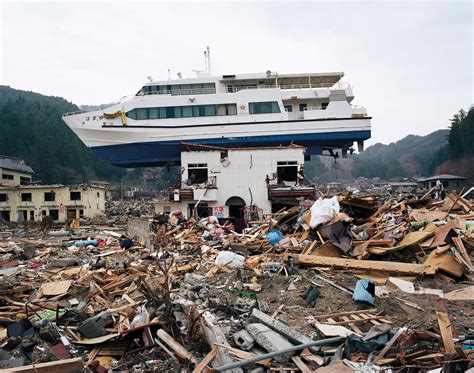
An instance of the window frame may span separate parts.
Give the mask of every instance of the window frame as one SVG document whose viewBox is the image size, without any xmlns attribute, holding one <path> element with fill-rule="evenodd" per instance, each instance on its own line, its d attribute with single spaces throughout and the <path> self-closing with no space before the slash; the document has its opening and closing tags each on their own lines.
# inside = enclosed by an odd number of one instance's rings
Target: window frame
<svg viewBox="0 0 474 373">
<path fill-rule="evenodd" d="M 32 193 L 30 192 L 22 192 L 20 196 L 21 200 L 21 202 L 32 202 Z M 29 195 L 29 199 L 24 197 L 27 196 Z"/>
</svg>

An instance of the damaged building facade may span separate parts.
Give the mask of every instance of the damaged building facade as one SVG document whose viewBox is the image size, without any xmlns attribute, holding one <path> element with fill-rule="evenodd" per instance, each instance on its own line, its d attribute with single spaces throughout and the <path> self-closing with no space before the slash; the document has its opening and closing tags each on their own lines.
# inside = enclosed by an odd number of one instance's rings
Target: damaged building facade
<svg viewBox="0 0 474 373">
<path fill-rule="evenodd" d="M 32 183 L 33 170 L 21 160 L 8 157 L 0 157 L 0 169 L 1 173 L 0 188 L 0 220 L 17 222 L 30 221 L 41 222 L 46 215 L 56 221 L 63 222 L 67 220 L 82 218 L 92 218 L 105 213 L 105 206 L 106 188 L 102 185 L 82 185 L 66 186 L 61 184 L 43 185 L 37 185 Z"/>
<path fill-rule="evenodd" d="M 156 213 L 165 213 L 178 209 L 182 210 L 186 216 L 193 216 L 196 208 L 199 217 L 214 215 L 220 218 L 230 218 L 239 219 L 243 217 L 245 207 L 251 207 L 259 211 L 261 215 L 277 211 L 284 207 L 299 205 L 300 198 L 306 198 L 314 196 L 315 190 L 314 186 L 305 184 L 304 171 L 305 147 L 294 145 L 282 147 L 248 148 L 222 148 L 198 145 L 187 145 L 181 154 L 181 178 L 179 187 L 169 189 L 168 200 L 156 202 Z"/>
</svg>

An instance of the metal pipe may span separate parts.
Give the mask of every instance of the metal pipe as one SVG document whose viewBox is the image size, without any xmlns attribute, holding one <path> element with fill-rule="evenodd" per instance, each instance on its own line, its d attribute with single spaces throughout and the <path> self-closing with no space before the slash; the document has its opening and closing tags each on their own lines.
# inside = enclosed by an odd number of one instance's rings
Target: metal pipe
<svg viewBox="0 0 474 373">
<path fill-rule="evenodd" d="M 222 372 L 236 368 L 242 367 L 266 359 L 284 354 L 295 351 L 302 350 L 306 348 L 317 346 L 321 346 L 338 342 L 342 342 L 345 338 L 341 337 L 336 337 L 310 342 L 282 350 L 272 352 L 265 354 L 259 356 L 238 362 L 225 365 L 214 369 L 214 370 L 218 372 Z"/>
</svg>

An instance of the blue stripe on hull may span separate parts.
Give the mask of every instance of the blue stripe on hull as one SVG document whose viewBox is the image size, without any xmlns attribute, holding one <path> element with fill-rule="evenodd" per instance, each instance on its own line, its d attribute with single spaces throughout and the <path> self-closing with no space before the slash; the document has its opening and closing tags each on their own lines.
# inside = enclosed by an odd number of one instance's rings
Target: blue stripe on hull
<svg viewBox="0 0 474 373">
<path fill-rule="evenodd" d="M 321 154 L 323 147 L 340 147 L 344 148 L 352 145 L 354 141 L 370 139 L 371 131 L 346 131 L 344 132 L 335 132 L 311 134 L 285 135 L 274 135 L 250 137 L 202 139 L 192 140 L 186 140 L 186 142 L 191 143 L 224 147 L 260 147 L 286 145 L 293 143 L 307 147 L 306 155 L 316 155 Z M 91 149 L 101 158 L 115 165 L 122 167 L 145 167 L 162 165 L 168 162 L 180 162 L 181 143 L 180 139 L 175 141 L 148 142 L 94 147 Z"/>
</svg>

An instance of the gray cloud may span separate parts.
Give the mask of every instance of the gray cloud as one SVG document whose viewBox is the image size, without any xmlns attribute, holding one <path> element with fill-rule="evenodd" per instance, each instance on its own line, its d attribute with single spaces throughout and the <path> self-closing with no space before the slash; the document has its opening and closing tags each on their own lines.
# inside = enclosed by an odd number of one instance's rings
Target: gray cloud
<svg viewBox="0 0 474 373">
<path fill-rule="evenodd" d="M 79 104 L 100 104 L 137 91 L 148 74 L 157 79 L 166 79 L 168 68 L 185 76 L 193 76 L 192 70 L 204 68 L 202 52 L 206 45 L 211 45 L 213 74 L 271 71 L 284 73 L 305 72 L 346 71 L 345 80 L 353 84 L 356 97 L 355 103 L 366 106 L 373 117 L 373 135 L 371 143 L 395 141 L 410 133 L 426 134 L 440 128 L 446 128 L 453 113 L 473 103 L 473 7 L 471 2 L 289 2 L 276 2 L 199 3 L 169 2 L 87 2 L 83 3 L 65 2 L 5 2 L 1 8 L 2 39 L 1 82 L 16 88 L 60 96 Z"/>
</svg>

